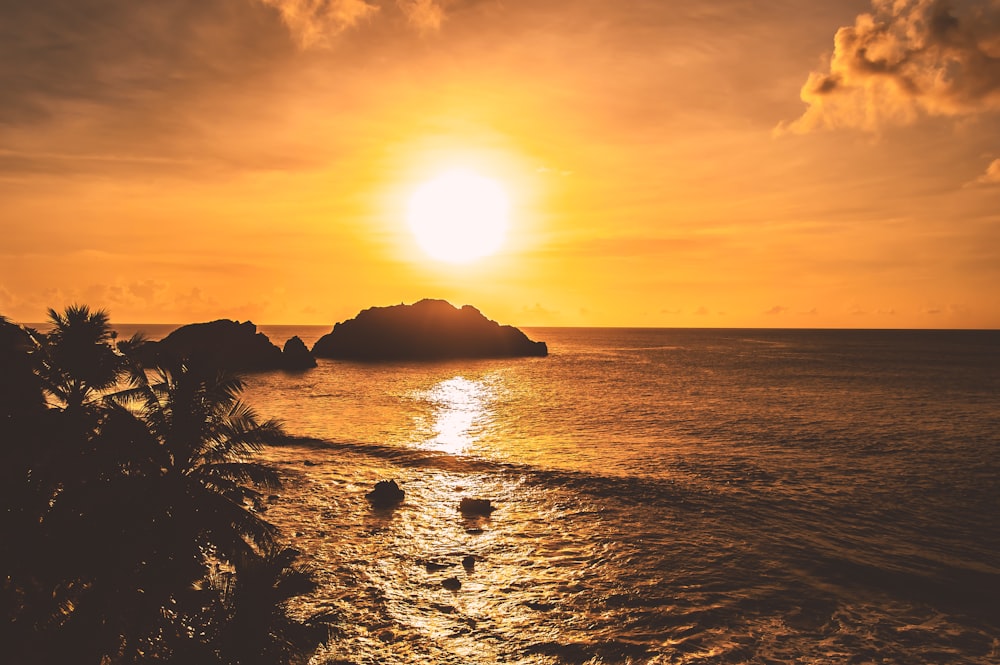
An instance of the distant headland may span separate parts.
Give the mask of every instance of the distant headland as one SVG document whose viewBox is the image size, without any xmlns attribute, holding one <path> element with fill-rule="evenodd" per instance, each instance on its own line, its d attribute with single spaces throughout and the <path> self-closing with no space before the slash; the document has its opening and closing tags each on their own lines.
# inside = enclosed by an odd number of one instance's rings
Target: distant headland
<svg viewBox="0 0 1000 665">
<path fill-rule="evenodd" d="M 160 341 L 146 341 L 136 352 L 145 364 L 158 364 L 173 358 L 186 358 L 199 360 L 224 369 L 235 371 L 254 371 L 282 369 L 293 370 L 306 369 L 317 366 L 315 360 L 298 337 L 293 337 L 286 342 L 283 350 L 274 344 L 249 321 L 241 323 L 237 321 L 223 319 L 210 322 L 189 324 L 176 329 Z"/>
<path fill-rule="evenodd" d="M 365 309 L 354 318 L 337 324 L 309 350 L 298 337 L 291 337 L 281 349 L 252 323 L 224 319 L 181 326 L 159 341 L 147 341 L 136 350 L 140 359 L 150 366 L 173 358 L 191 358 L 234 371 L 305 370 L 316 366 L 316 358 L 377 362 L 416 360 L 422 361 L 547 356 L 548 350 L 545 343 L 530 340 L 521 330 L 486 318 L 478 309 L 469 305 L 458 308 L 443 300 L 425 299 L 415 303 Z"/>
<path fill-rule="evenodd" d="M 458 308 L 443 300 L 425 299 L 410 305 L 403 304 L 365 309 L 354 318 L 335 325 L 332 331 L 318 340 L 311 350 L 315 357 L 373 362 L 403 360 L 438 360 L 478 358 L 542 357 L 548 354 L 546 343 L 533 341 L 517 328 L 488 319 L 477 309 L 469 305 Z"/>
</svg>

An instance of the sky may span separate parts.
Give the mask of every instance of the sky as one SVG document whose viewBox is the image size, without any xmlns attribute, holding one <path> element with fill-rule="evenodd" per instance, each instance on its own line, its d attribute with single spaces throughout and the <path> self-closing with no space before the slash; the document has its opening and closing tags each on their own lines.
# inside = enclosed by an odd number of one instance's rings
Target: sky
<svg viewBox="0 0 1000 665">
<path fill-rule="evenodd" d="M 273 324 L 334 324 L 363 309 L 432 297 L 475 306 L 490 318 L 521 326 L 1000 328 L 1000 0 L 706 0 L 688 3 L 634 0 L 0 0 L 0 314 L 20 322 L 42 321 L 48 308 L 80 303 L 109 310 L 112 321 L 178 323 L 228 318 Z M 509 199 L 507 240 L 497 253 L 466 264 L 440 263 L 422 251 L 407 224 L 407 204 L 416 189 L 449 169 L 466 169 L 500 185 Z"/>
</svg>

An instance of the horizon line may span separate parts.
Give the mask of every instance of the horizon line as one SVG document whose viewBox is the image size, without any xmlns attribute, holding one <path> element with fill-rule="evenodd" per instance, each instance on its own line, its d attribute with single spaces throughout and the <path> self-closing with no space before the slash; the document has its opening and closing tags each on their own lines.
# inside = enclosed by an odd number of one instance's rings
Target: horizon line
<svg viewBox="0 0 1000 665">
<path fill-rule="evenodd" d="M 834 326 L 819 327 L 809 326 L 692 326 L 618 325 L 555 325 L 509 324 L 498 322 L 502 325 L 509 325 L 520 328 L 632 330 L 721 330 L 802 331 L 828 331 L 915 332 L 1000 332 L 1000 328 L 978 327 L 874 327 Z M 219 320 L 228 320 L 242 323 L 249 322 L 258 327 L 300 327 L 331 328 L 339 322 L 329 323 L 256 323 L 251 320 L 229 319 L 224 318 L 203 321 L 175 322 L 131 322 L 111 323 L 111 327 L 168 326 L 180 327 Z M 20 322 L 7 319 L 13 323 L 34 328 L 52 326 L 47 322 Z"/>
</svg>

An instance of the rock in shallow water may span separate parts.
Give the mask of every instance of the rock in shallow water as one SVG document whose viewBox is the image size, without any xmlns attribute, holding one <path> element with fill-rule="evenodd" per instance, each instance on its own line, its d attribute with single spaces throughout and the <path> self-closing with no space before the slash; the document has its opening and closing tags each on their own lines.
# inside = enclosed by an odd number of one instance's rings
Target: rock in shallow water
<svg viewBox="0 0 1000 665">
<path fill-rule="evenodd" d="M 430 573 L 439 571 L 449 567 L 451 567 L 455 564 L 449 563 L 443 563 L 435 561 L 429 561 L 425 563 L 425 569 Z"/>
<path fill-rule="evenodd" d="M 372 491 L 366 494 L 366 498 L 375 508 L 388 508 L 398 505 L 403 502 L 405 495 L 404 491 L 399 487 L 395 480 L 378 481 Z"/>
<path fill-rule="evenodd" d="M 308 349 L 298 336 L 294 336 L 287 340 L 282 351 L 282 363 L 284 369 L 295 370 L 307 369 L 316 367 L 317 363 Z"/>
<path fill-rule="evenodd" d="M 450 577 L 443 580 L 441 584 L 443 588 L 451 591 L 455 591 L 460 589 L 462 585 L 461 581 L 456 577 Z"/>
<path fill-rule="evenodd" d="M 497 508 L 491 505 L 491 499 L 462 498 L 460 502 L 459 509 L 463 515 L 470 516 L 488 516 Z"/>
</svg>

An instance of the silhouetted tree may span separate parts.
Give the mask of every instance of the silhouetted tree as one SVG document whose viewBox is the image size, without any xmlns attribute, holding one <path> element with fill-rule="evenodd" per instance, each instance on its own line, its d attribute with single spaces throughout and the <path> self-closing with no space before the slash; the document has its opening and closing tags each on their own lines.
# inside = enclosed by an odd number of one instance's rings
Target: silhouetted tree
<svg viewBox="0 0 1000 665">
<path fill-rule="evenodd" d="M 126 369 L 125 358 L 117 349 L 114 343 L 116 335 L 110 324 L 109 314 L 104 310 L 91 311 L 86 305 L 72 305 L 61 314 L 50 307 L 47 314 L 53 329 L 44 336 L 44 343 L 41 347 L 40 375 L 48 392 L 68 409 L 77 409 L 90 401 L 100 392 L 113 388 Z"/>
<path fill-rule="evenodd" d="M 301 553 L 293 548 L 270 547 L 237 559 L 235 563 L 235 575 L 222 576 L 223 601 L 228 617 L 221 644 L 226 661 L 248 665 L 255 662 L 288 663 L 305 662 L 311 650 L 329 636 L 328 628 L 320 622 L 293 620 L 288 613 L 288 602 L 294 598 L 314 591 L 317 585 L 311 570 L 295 564 Z"/>
<path fill-rule="evenodd" d="M 39 444 L 50 439 L 51 415 L 47 408 L 33 353 L 38 344 L 30 331 L 0 317 L 0 617 L 0 642 L 6 652 L 17 650 L 33 629 L 38 615 L 46 613 L 49 585 L 41 579 L 37 556 L 41 539 L 40 516 L 47 507 L 48 484 L 40 472 L 47 452 Z"/>
<path fill-rule="evenodd" d="M 180 361 L 169 367 L 144 368 L 135 358 L 141 336 L 118 344 L 106 312 L 73 305 L 62 314 L 49 310 L 52 331 L 39 335 L 0 319 L 0 457 L 3 505 L 0 542 L 0 648 L 11 663 L 130 663 L 151 661 L 194 663 L 287 663 L 323 638 L 317 631 L 288 617 L 287 600 L 312 589 L 311 578 L 277 542 L 278 531 L 258 515 L 262 492 L 278 486 L 276 472 L 252 460 L 262 446 L 279 442 L 283 435 L 276 421 L 262 421 L 238 398 L 243 385 L 237 377 Z M 218 586 L 218 570 L 232 570 L 230 585 Z"/>
<path fill-rule="evenodd" d="M 273 469 L 252 461 L 263 446 L 281 443 L 284 437 L 280 424 L 273 420 L 260 422 L 252 408 L 238 398 L 244 385 L 237 376 L 205 366 L 191 366 L 180 360 L 170 367 L 159 367 L 132 373 L 132 387 L 110 396 L 109 402 L 130 410 L 144 426 L 150 441 L 146 444 L 165 479 L 178 484 L 176 498 L 188 502 L 198 515 L 191 521 L 198 525 L 199 537 L 226 557 L 241 556 L 250 546 L 267 547 L 274 545 L 275 529 L 250 508 L 260 505 L 263 490 L 273 490 L 280 481 Z"/>
</svg>

